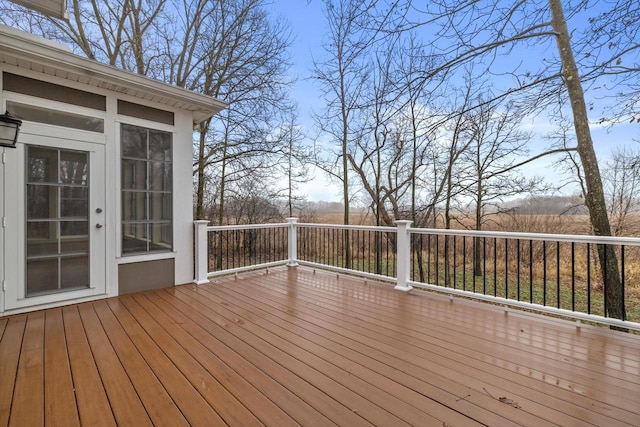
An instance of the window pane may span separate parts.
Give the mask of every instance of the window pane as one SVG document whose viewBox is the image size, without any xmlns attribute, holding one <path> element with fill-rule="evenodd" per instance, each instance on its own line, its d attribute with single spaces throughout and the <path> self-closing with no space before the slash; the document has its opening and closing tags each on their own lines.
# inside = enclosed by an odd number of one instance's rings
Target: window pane
<svg viewBox="0 0 640 427">
<path fill-rule="evenodd" d="M 27 295 L 48 291 L 57 290 L 58 288 L 58 258 L 53 259 L 39 260 L 27 260 L 27 278 L 26 283 Z"/>
<path fill-rule="evenodd" d="M 57 222 L 27 222 L 27 257 L 50 255 L 58 255 Z"/>
<path fill-rule="evenodd" d="M 153 191 L 172 191 L 172 165 L 168 163 L 150 162 L 150 174 L 149 178 L 150 184 L 150 189 Z"/>
<path fill-rule="evenodd" d="M 123 245 L 122 250 L 123 254 L 131 253 L 146 252 L 147 248 L 146 230 L 147 224 L 123 224 Z"/>
<path fill-rule="evenodd" d="M 122 153 L 122 157 L 142 159 L 147 159 L 147 130 L 142 128 L 128 125 L 122 125 L 121 143 Z"/>
<path fill-rule="evenodd" d="M 88 236 L 76 236 L 72 237 L 68 237 L 62 240 L 61 241 L 61 254 L 88 254 L 89 248 L 89 240 Z"/>
<path fill-rule="evenodd" d="M 87 153 L 68 151 L 61 151 L 60 156 L 60 183 L 66 184 L 83 185 L 87 185 L 88 177 L 88 157 Z"/>
<path fill-rule="evenodd" d="M 147 190 L 147 161 L 123 159 L 122 164 L 122 190 Z"/>
<path fill-rule="evenodd" d="M 83 236 L 88 235 L 88 221 L 62 221 L 61 224 L 61 236 Z"/>
<path fill-rule="evenodd" d="M 57 203 L 58 199 L 57 194 L 58 188 L 53 186 L 45 185 L 41 185 L 27 184 L 27 219 L 48 219 L 57 217 Z"/>
<path fill-rule="evenodd" d="M 25 120 L 42 123 L 101 133 L 104 133 L 104 120 L 100 118 L 71 113 L 64 111 L 55 110 L 8 101 L 6 106 L 10 111 L 23 120 Z"/>
<path fill-rule="evenodd" d="M 122 191 L 122 221 L 139 221 L 148 219 L 147 214 L 146 202 L 148 193 L 142 192 L 126 192 Z"/>
<path fill-rule="evenodd" d="M 58 151 L 55 149 L 50 149 L 39 147 L 28 147 L 28 155 L 27 176 L 28 182 L 58 183 Z"/>
<path fill-rule="evenodd" d="M 66 218 L 71 217 L 88 218 L 88 187 L 63 187 L 59 190 L 62 192 L 61 202 L 61 217 Z"/>
<path fill-rule="evenodd" d="M 150 219 L 155 221 L 160 220 L 172 220 L 172 195 L 163 193 L 152 193 L 150 196 L 151 201 L 150 206 Z"/>
<path fill-rule="evenodd" d="M 149 142 L 150 158 L 152 160 L 167 161 L 171 161 L 172 157 L 171 146 L 171 142 L 172 136 L 169 132 L 151 131 L 149 133 L 150 144 Z"/>
<path fill-rule="evenodd" d="M 171 223 L 155 223 L 150 225 L 151 229 L 151 235 L 150 250 L 159 251 L 170 251 L 172 248 L 172 228 Z"/>
<path fill-rule="evenodd" d="M 68 288 L 89 287 L 89 261 L 88 256 L 61 258 L 61 288 Z"/>
<path fill-rule="evenodd" d="M 57 239 L 57 222 L 41 221 L 28 221 L 27 224 L 27 239 Z"/>
</svg>

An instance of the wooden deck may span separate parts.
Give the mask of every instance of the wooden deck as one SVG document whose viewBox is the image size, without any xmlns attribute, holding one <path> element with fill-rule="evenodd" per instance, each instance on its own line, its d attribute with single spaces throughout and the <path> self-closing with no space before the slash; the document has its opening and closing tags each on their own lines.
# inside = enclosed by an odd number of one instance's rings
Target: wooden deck
<svg viewBox="0 0 640 427">
<path fill-rule="evenodd" d="M 373 425 L 389 426 L 546 425 L 640 426 L 640 336 L 621 333 L 513 311 L 506 313 L 498 307 L 414 291 L 408 295 L 364 280 L 304 269 L 280 269 L 220 279 L 206 286 L 187 285 L 0 319 L 0 426 L 199 425 L 268 426 Z"/>
</svg>

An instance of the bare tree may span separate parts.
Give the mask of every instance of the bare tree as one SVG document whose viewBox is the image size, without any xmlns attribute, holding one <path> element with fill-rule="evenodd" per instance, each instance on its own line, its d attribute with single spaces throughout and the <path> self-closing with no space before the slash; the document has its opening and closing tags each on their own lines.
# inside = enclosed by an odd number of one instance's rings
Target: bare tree
<svg viewBox="0 0 640 427">
<path fill-rule="evenodd" d="M 158 63 L 162 56 L 165 36 L 158 30 L 172 20 L 166 13 L 167 0 L 140 1 L 130 0 L 119 0 L 115 1 L 97 0 L 84 1 L 71 0 L 69 20 L 63 21 L 18 7 L 11 8 L 7 6 L 9 13 L 3 13 L 2 21 L 16 27 L 48 38 L 66 43 L 76 53 L 101 62 L 144 75 L 159 77 L 156 72 L 162 68 Z"/>
<path fill-rule="evenodd" d="M 300 211 L 305 198 L 296 194 L 299 185 L 307 182 L 311 179 L 309 173 L 309 165 L 314 158 L 313 154 L 303 143 L 304 136 L 299 126 L 297 125 L 295 116 L 291 115 L 289 123 L 279 129 L 281 135 L 275 139 L 286 141 L 286 148 L 280 160 L 279 165 L 286 180 L 285 186 L 279 184 L 276 186 L 278 191 L 285 193 L 286 205 L 286 210 L 289 217 L 294 217 L 294 211 Z"/>
<path fill-rule="evenodd" d="M 193 15 L 201 17 L 202 23 L 190 27 L 198 37 L 199 43 L 191 54 L 185 57 L 180 51 L 170 62 L 177 68 L 173 75 L 203 93 L 228 102 L 228 108 L 213 120 L 207 120 L 201 124 L 196 156 L 194 164 L 198 180 L 196 210 L 197 217 L 204 215 L 203 204 L 207 174 L 217 174 L 219 196 L 218 223 L 224 223 L 224 206 L 226 193 L 229 186 L 249 175 L 254 175 L 254 179 L 260 179 L 274 170 L 273 166 L 286 148 L 286 140 L 274 138 L 273 129 L 286 124 L 288 119 L 282 119 L 287 111 L 293 112 L 287 92 L 291 82 L 287 76 L 290 63 L 287 51 L 290 44 L 290 36 L 284 22 L 270 19 L 265 8 L 266 0 L 231 0 L 216 2 L 201 1 L 203 9 L 197 8 Z"/>
<path fill-rule="evenodd" d="M 363 24 L 362 20 L 368 16 L 370 2 L 351 2 L 324 0 L 324 13 L 329 28 L 324 48 L 327 57 L 321 61 L 314 61 L 313 77 L 320 83 L 327 104 L 324 111 L 316 116 L 316 121 L 322 133 L 329 136 L 338 148 L 334 162 L 322 162 L 318 165 L 328 172 L 338 166 L 340 173 L 331 172 L 331 175 L 341 181 L 342 187 L 344 208 L 343 223 L 349 225 L 349 171 L 348 148 L 354 132 L 351 126 L 362 102 L 360 96 L 368 77 L 368 67 L 365 54 L 372 41 L 370 34 L 362 30 Z M 345 265 L 349 268 L 351 261 L 349 235 L 346 231 L 343 237 Z"/>
<path fill-rule="evenodd" d="M 501 108 L 498 104 L 484 104 L 466 115 L 472 134 L 470 145 L 465 157 L 465 161 L 472 173 L 467 179 L 466 192 L 472 200 L 471 204 L 474 214 L 474 230 L 482 230 L 488 211 L 500 212 L 502 202 L 506 199 L 534 191 L 541 180 L 535 178 L 527 179 L 514 170 L 513 166 L 517 159 L 524 157 L 528 154 L 528 145 L 532 136 L 520 131 L 521 119 L 517 112 L 511 111 L 508 105 Z M 478 276 L 482 275 L 481 260 L 480 239 L 476 238 L 474 242 L 474 274 Z"/>
<path fill-rule="evenodd" d="M 613 235 L 620 236 L 637 235 L 640 231 L 640 221 L 637 216 L 640 212 L 640 163 L 640 150 L 623 147 L 612 150 L 611 159 L 604 164 L 603 175 L 609 215 L 612 221 Z"/>
</svg>

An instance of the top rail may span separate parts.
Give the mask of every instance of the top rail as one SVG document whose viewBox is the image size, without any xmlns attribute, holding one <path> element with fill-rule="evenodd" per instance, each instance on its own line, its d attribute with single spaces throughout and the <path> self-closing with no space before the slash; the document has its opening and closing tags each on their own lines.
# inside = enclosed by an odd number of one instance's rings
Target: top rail
<svg viewBox="0 0 640 427">
<path fill-rule="evenodd" d="M 291 225 L 288 223 L 271 223 L 267 224 L 240 224 L 234 225 L 212 226 L 207 226 L 207 231 L 218 231 L 241 230 L 266 229 L 272 228 L 276 228 L 287 227 Z"/>
<path fill-rule="evenodd" d="M 333 224 L 309 223 L 295 223 L 296 227 L 303 228 L 327 228 L 332 229 L 355 230 L 369 231 L 380 232 L 391 232 L 395 233 L 398 229 L 396 227 L 380 226 L 349 225 Z"/>
<path fill-rule="evenodd" d="M 603 236 L 556 234 L 517 232 L 506 232 L 478 230 L 441 229 L 419 228 L 409 228 L 409 233 L 420 234 L 462 236 L 515 239 L 543 241 L 566 242 L 617 245 L 634 246 L 640 246 L 640 238 L 632 237 Z"/>
</svg>

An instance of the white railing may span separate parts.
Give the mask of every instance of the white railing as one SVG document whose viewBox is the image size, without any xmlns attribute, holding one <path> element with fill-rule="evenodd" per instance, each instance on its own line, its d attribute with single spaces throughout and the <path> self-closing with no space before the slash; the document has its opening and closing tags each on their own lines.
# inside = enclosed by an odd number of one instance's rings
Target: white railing
<svg viewBox="0 0 640 427">
<path fill-rule="evenodd" d="M 294 266 L 303 265 L 392 282 L 397 290 L 408 291 L 416 287 L 489 301 L 507 306 L 520 307 L 640 331 L 640 277 L 634 276 L 640 273 L 640 239 L 573 235 L 411 228 L 411 221 L 397 221 L 397 227 L 353 226 L 298 223 L 296 218 L 288 218 L 288 223 L 226 226 L 208 226 L 206 221 L 195 221 L 196 272 L 194 283 L 207 283 L 211 277 L 254 269 L 282 265 Z M 607 283 L 614 283 L 600 271 L 599 256 L 617 264 L 621 289 L 620 295 L 607 291 Z M 618 311 L 621 305 L 612 300 L 616 297 L 622 298 L 622 314 Z"/>
</svg>

